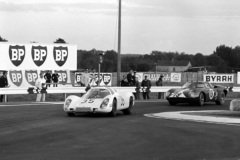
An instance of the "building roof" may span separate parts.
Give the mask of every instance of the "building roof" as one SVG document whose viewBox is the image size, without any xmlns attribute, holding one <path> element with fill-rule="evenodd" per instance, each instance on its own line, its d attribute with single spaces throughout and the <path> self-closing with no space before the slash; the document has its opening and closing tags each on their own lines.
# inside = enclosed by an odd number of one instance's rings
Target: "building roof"
<svg viewBox="0 0 240 160">
<path fill-rule="evenodd" d="M 186 66 L 191 62 L 187 61 L 171 61 L 165 60 L 161 60 L 157 62 L 157 66 Z"/>
</svg>

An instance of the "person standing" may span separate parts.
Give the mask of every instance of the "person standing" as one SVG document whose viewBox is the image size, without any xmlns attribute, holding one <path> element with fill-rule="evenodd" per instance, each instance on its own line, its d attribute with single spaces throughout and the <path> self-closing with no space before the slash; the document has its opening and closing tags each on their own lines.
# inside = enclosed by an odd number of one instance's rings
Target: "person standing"
<svg viewBox="0 0 240 160">
<path fill-rule="evenodd" d="M 149 78 L 145 75 L 145 77 L 141 84 L 141 85 L 143 88 L 142 87 L 143 95 L 143 99 L 147 99 L 145 98 L 150 99 L 149 95 L 151 86 L 151 81 L 147 79 Z"/>
<path fill-rule="evenodd" d="M 52 75 L 53 87 L 57 87 L 58 83 L 58 79 L 59 77 L 58 72 L 57 74 L 55 70 L 54 73 Z"/>
<path fill-rule="evenodd" d="M 129 86 L 129 83 L 128 83 L 126 75 L 123 75 L 123 79 L 121 81 L 121 86 Z"/>
<path fill-rule="evenodd" d="M 46 83 L 46 87 L 50 87 L 51 83 L 50 85 L 51 81 L 51 77 L 52 79 L 50 72 L 51 71 L 47 71 L 47 72 L 44 76 L 45 79 L 47 84 Z"/>
<path fill-rule="evenodd" d="M 136 89 L 134 90 L 136 90 L 135 99 L 140 99 L 140 91 L 141 85 L 138 79 L 138 77 L 136 77 L 135 82 Z"/>
<path fill-rule="evenodd" d="M 40 73 L 40 77 L 36 80 L 35 84 L 35 88 L 36 86 L 39 91 L 40 89 L 40 92 L 41 92 L 41 88 L 42 90 L 45 86 L 46 79 L 45 81 L 43 74 L 44 73 Z M 36 101 L 39 102 L 42 100 L 43 101 L 45 101 L 45 93 L 41 93 L 38 93 L 37 96 Z"/>
<path fill-rule="evenodd" d="M 4 88 L 8 87 L 8 82 L 7 75 L 7 71 L 4 71 L 2 76 L 0 78 L 0 88 Z M 1 95 L 0 98 L 0 102 L 3 102 L 4 96 L 5 95 Z"/>
<path fill-rule="evenodd" d="M 136 77 L 137 79 L 136 71 L 134 71 L 133 78 L 132 82 L 135 87 L 136 84 Z"/>
<path fill-rule="evenodd" d="M 127 79 L 130 86 L 133 86 L 133 82 L 134 81 L 133 77 L 134 79 L 133 74 L 133 70 L 129 70 L 131 71 L 127 74 Z"/>
<path fill-rule="evenodd" d="M 164 76 L 162 74 L 156 82 L 156 86 L 163 86 L 163 79 L 162 79 Z M 158 99 L 161 99 L 162 95 L 162 92 L 158 92 Z"/>
<path fill-rule="evenodd" d="M 90 82 L 90 78 L 96 78 L 91 75 L 90 74 L 88 69 L 87 68 L 83 74 L 82 73 L 80 80 L 81 78 L 81 83 L 83 83 L 86 88 L 85 89 L 86 93 L 91 87 L 91 86 L 89 82 Z M 98 81 L 100 81 L 99 79 Z"/>
</svg>

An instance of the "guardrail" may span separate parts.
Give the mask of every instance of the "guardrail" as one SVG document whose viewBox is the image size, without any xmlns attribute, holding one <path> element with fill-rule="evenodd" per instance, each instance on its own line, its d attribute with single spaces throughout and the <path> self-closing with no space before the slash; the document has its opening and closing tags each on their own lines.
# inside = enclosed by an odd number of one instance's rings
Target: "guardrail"
<svg viewBox="0 0 240 160">
<path fill-rule="evenodd" d="M 66 94 L 64 95 L 71 93 L 86 93 L 85 88 L 87 87 L 74 87 L 71 86 L 67 87 L 51 87 L 47 88 L 46 92 L 50 94 L 54 94 L 61 93 Z M 29 94 L 28 89 L 30 88 L 0 88 L 0 95 L 6 95 L 23 94 Z M 180 88 L 180 86 L 152 86 L 150 90 L 152 91 L 150 92 L 167 92 L 169 89 L 174 88 Z M 137 87 L 110 87 L 113 88 L 119 92 L 136 92 L 135 89 Z M 231 92 L 240 92 L 240 87 L 233 87 L 229 88 L 230 93 Z M 6 102 L 6 97 L 5 100 Z M 141 90 L 140 91 L 141 93 Z"/>
<path fill-rule="evenodd" d="M 86 87 L 48 87 L 46 91 L 51 94 L 56 93 L 83 93 L 87 92 L 85 90 Z M 0 88 L 0 95 L 4 95 L 21 94 L 29 94 L 28 91 L 29 88 Z M 180 86 L 152 86 L 150 90 L 152 91 L 150 92 L 167 92 L 169 89 L 174 88 L 180 88 Z M 120 92 L 136 92 L 135 89 L 137 87 L 111 87 Z"/>
<path fill-rule="evenodd" d="M 58 93 L 83 93 L 87 92 L 85 90 L 86 87 L 48 87 L 46 91 L 51 94 Z M 29 94 L 28 91 L 29 88 L 0 88 L 0 95 L 4 95 L 19 94 Z M 180 86 L 152 86 L 150 90 L 152 91 L 150 92 L 167 92 L 169 89 L 174 88 L 180 88 Z M 111 87 L 120 92 L 136 92 L 135 89 L 137 87 Z M 228 89 L 230 90 L 228 91 L 233 92 L 240 92 L 240 87 L 233 87 Z"/>
</svg>

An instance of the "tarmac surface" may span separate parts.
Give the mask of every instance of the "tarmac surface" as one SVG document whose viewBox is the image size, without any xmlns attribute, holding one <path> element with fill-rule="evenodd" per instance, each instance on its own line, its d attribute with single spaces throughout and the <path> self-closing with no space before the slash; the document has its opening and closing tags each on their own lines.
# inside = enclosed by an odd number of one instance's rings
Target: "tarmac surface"
<svg viewBox="0 0 240 160">
<path fill-rule="evenodd" d="M 97 159 L 102 160 L 126 159 L 141 160 L 173 160 L 177 159 L 186 160 L 240 160 L 240 133 L 240 126 L 239 128 L 240 117 L 238 112 L 233 114 L 229 112 L 229 100 L 222 106 L 215 105 L 214 103 L 207 103 L 203 106 L 193 106 L 186 104 L 182 104 L 174 106 L 170 106 L 166 100 L 155 100 L 145 101 L 141 100 L 136 102 L 133 110 L 133 114 L 128 116 L 124 115 L 120 112 L 113 118 L 109 117 L 104 114 L 82 114 L 75 117 L 68 117 L 63 110 L 63 102 L 27 103 L 4 103 L 0 104 L 0 160 L 28 159 L 41 160 L 51 159 L 62 160 L 82 160 L 93 160 Z M 224 119 L 224 123 L 209 121 L 217 118 Z M 189 116 L 194 118 L 187 119 L 183 118 Z M 200 117 L 205 120 L 195 120 Z M 236 121 L 227 122 L 226 124 L 227 119 Z"/>
</svg>

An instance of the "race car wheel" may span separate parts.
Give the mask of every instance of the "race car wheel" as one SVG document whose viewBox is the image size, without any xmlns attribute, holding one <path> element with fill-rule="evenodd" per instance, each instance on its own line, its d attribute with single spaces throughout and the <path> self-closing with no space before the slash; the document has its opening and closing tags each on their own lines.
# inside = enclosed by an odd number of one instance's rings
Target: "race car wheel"
<svg viewBox="0 0 240 160">
<path fill-rule="evenodd" d="M 168 101 L 170 105 L 175 105 L 178 104 L 174 101 Z"/>
<path fill-rule="evenodd" d="M 125 115 L 130 115 L 132 113 L 131 110 L 133 106 L 133 97 L 130 97 L 129 102 L 129 107 L 126 109 L 122 110 Z"/>
<path fill-rule="evenodd" d="M 75 114 L 73 113 L 67 113 L 68 116 L 71 117 L 75 116 Z"/>
<path fill-rule="evenodd" d="M 108 114 L 112 117 L 114 117 L 116 115 L 117 109 L 117 100 L 115 99 L 114 98 L 112 106 L 112 111 Z"/>
<path fill-rule="evenodd" d="M 202 93 L 200 93 L 197 101 L 197 105 L 202 106 L 203 106 L 204 102 L 204 94 Z"/>
<path fill-rule="evenodd" d="M 225 100 L 225 93 L 223 92 L 221 92 L 218 97 L 216 101 L 214 102 L 218 105 L 220 105 L 224 104 Z"/>
</svg>

